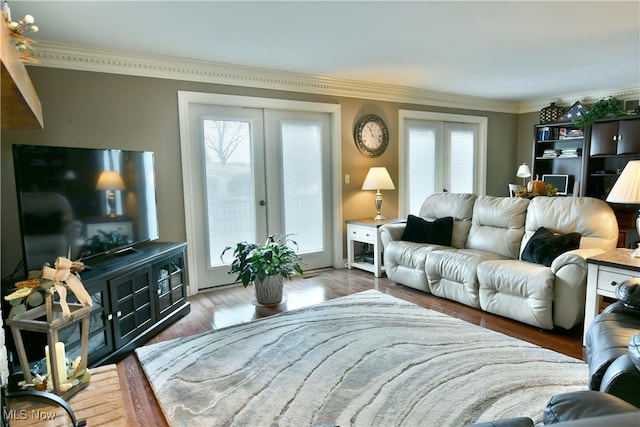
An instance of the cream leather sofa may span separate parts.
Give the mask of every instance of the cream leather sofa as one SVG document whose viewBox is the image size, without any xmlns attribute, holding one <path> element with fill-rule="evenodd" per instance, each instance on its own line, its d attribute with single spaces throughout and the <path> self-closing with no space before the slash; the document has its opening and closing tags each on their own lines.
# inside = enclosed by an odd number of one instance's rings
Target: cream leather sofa
<svg viewBox="0 0 640 427">
<path fill-rule="evenodd" d="M 406 224 L 389 224 L 381 227 L 381 238 L 384 248 L 386 275 L 396 282 L 445 298 L 545 329 L 553 329 L 555 325 L 568 330 L 583 320 L 587 271 L 586 258 L 615 248 L 618 240 L 618 225 L 612 209 L 602 200 L 585 197 L 537 197 L 531 200 L 520 198 L 481 196 L 470 194 L 438 193 L 427 197 L 418 215 L 430 222 L 442 217 L 453 217 L 451 246 L 434 245 L 401 240 Z M 528 242 L 541 226 L 556 234 L 580 233 L 579 248 L 563 253 L 555 258 L 549 267 L 520 259 Z"/>
</svg>

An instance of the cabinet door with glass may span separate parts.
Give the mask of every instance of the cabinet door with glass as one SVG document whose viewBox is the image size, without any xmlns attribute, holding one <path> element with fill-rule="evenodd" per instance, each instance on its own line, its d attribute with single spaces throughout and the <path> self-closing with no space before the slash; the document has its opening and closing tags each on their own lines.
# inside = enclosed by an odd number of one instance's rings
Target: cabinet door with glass
<svg viewBox="0 0 640 427">
<path fill-rule="evenodd" d="M 183 251 L 164 260 L 154 264 L 153 269 L 155 288 L 157 295 L 157 307 L 158 319 L 165 317 L 173 311 L 181 306 L 181 302 L 185 300 L 187 294 L 186 285 L 186 278 L 185 261 Z"/>
<path fill-rule="evenodd" d="M 131 341 L 153 325 L 155 321 L 151 267 L 147 266 L 108 281 L 111 289 L 111 301 L 115 344 L 118 348 Z"/>
</svg>

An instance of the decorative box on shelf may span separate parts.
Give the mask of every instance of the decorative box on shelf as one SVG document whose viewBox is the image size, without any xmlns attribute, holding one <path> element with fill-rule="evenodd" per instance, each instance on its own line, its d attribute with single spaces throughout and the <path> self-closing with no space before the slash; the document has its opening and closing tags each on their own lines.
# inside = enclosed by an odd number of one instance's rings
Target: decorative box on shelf
<svg viewBox="0 0 640 427">
<path fill-rule="evenodd" d="M 543 124 L 557 122 L 561 118 L 564 113 L 564 108 L 560 106 L 557 106 L 555 102 L 552 102 L 549 106 L 541 109 L 540 114 L 540 123 Z"/>
<path fill-rule="evenodd" d="M 44 304 L 27 310 L 12 311 L 5 323 L 11 328 L 24 378 L 24 387 L 32 386 L 39 390 L 52 392 L 66 400 L 88 385 L 90 376 L 87 368 L 89 328 L 89 318 L 92 308 L 91 300 L 77 276 L 69 271 L 69 267 L 72 263 L 64 258 L 58 258 L 55 270 L 48 267 L 43 268 L 43 276 L 54 284 L 45 291 Z M 32 373 L 22 337 L 22 331 L 29 331 L 47 334 L 47 344 L 45 348 L 47 371 L 46 377 Z M 75 322 L 80 322 L 81 330 L 80 356 L 68 365 L 63 343 L 59 342 L 58 331 Z M 73 292 L 79 302 L 71 303 L 66 302 L 67 288 Z M 55 293 L 59 295 L 58 300 L 54 301 Z"/>
</svg>

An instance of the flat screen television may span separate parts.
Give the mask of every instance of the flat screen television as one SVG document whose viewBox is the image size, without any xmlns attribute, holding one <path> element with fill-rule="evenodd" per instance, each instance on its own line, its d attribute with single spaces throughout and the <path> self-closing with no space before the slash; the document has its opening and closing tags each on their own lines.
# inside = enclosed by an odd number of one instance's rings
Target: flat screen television
<svg viewBox="0 0 640 427">
<path fill-rule="evenodd" d="M 25 270 L 41 269 L 44 262 L 52 264 L 59 255 L 85 261 L 97 256 L 126 250 L 141 242 L 157 239 L 159 234 L 153 152 L 44 146 L 22 145 L 13 145 L 13 151 L 16 185 Z"/>
</svg>

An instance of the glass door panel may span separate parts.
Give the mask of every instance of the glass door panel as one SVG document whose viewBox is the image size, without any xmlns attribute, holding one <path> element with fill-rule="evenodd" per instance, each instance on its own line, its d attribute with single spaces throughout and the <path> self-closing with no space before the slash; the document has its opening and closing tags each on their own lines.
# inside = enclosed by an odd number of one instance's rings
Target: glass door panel
<svg viewBox="0 0 640 427">
<path fill-rule="evenodd" d="M 298 244 L 297 249 L 304 261 L 303 269 L 310 269 L 331 266 L 332 260 L 331 230 L 330 149 L 330 123 L 329 114 L 291 111 L 268 110 L 265 115 L 267 155 L 267 178 L 270 203 L 269 217 L 276 219 L 269 222 L 269 231 L 286 234 Z M 280 194 L 276 199 L 275 194 Z"/>
<path fill-rule="evenodd" d="M 205 181 L 207 207 L 207 223 L 209 247 L 209 267 L 218 267 L 230 262 L 233 253 L 227 252 L 223 260 L 220 255 L 226 247 L 236 242 L 245 241 L 252 242 L 256 240 L 256 210 L 254 164 L 251 154 L 251 123 L 247 121 L 203 119 L 204 143 Z"/>
</svg>

